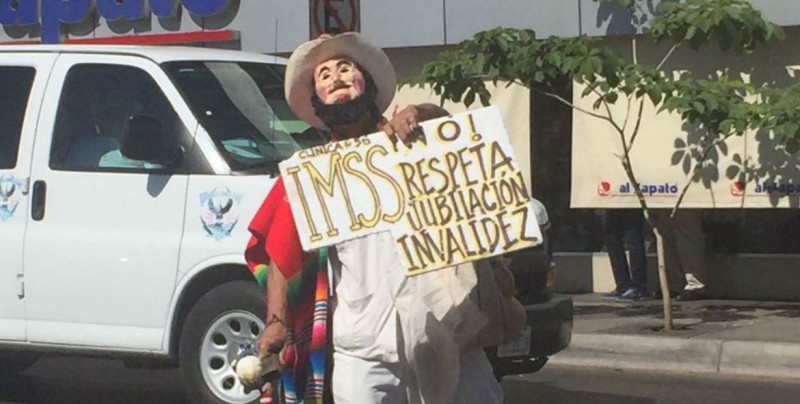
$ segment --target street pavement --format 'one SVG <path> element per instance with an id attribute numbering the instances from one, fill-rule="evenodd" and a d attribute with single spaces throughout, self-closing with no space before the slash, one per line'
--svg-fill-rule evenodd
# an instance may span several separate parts
<path id="1" fill-rule="evenodd" d="M 549 363 L 557 365 L 662 371 L 713 373 L 724 375 L 764 376 L 782 378 L 800 378 L 800 303 L 727 300 L 673 301 L 674 331 L 663 331 L 663 311 L 661 300 L 646 300 L 634 302 L 621 302 L 604 300 L 597 294 L 571 295 L 574 303 L 574 324 L 572 341 L 570 347 L 552 357 Z"/>
<path id="2" fill-rule="evenodd" d="M 574 295 L 574 326 L 572 343 L 568 349 L 554 356 L 541 372 L 529 375 L 507 377 L 502 381 L 508 403 L 548 402 L 553 403 L 591 402 L 604 403 L 666 403 L 793 402 L 800 394 L 800 303 L 717 300 L 674 302 L 675 331 L 665 332 L 658 330 L 663 323 L 661 301 L 653 300 L 625 303 L 603 300 L 596 294 Z M 14 380 L 0 380 L 0 403 L 29 404 L 85 404 L 116 403 L 189 404 L 180 385 L 177 370 L 126 369 L 119 361 L 79 358 L 47 358 Z"/>
<path id="3" fill-rule="evenodd" d="M 781 404 L 798 402 L 797 398 L 800 393 L 800 383 L 790 380 L 691 373 L 651 372 L 640 370 L 623 370 L 558 366 L 548 364 L 539 373 L 503 378 L 505 404 L 579 404 L 583 403 L 598 404 L 761 404 L 773 403 Z"/>

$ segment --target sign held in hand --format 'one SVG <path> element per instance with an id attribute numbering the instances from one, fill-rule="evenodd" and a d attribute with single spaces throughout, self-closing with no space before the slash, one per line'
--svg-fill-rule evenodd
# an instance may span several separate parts
<path id="1" fill-rule="evenodd" d="M 303 248 L 308 251 L 381 231 L 390 231 L 408 276 L 537 245 L 541 242 L 541 235 L 523 177 L 513 157 L 513 152 L 498 109 L 489 107 L 422 123 L 421 127 L 424 134 L 407 145 L 381 132 L 358 138 L 347 139 L 300 151 L 279 165 Z"/>

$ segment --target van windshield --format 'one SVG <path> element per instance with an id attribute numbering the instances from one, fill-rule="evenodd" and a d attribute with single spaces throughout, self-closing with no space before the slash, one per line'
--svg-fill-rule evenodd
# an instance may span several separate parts
<path id="1" fill-rule="evenodd" d="M 190 108 L 221 151 L 233 171 L 242 171 L 258 168 L 277 169 L 277 163 L 289 157 L 294 151 L 324 142 L 323 135 L 297 118 L 290 109 L 285 99 L 283 86 L 284 66 L 271 64 L 217 61 L 182 61 L 164 63 L 163 67 L 184 96 Z"/>

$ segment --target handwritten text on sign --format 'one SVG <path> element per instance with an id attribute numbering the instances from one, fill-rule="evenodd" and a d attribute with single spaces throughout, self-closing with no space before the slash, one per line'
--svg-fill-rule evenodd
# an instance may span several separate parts
<path id="1" fill-rule="evenodd" d="M 300 151 L 279 165 L 304 249 L 311 250 L 380 231 L 391 231 L 407 274 L 411 275 L 537 245 L 541 237 L 525 183 L 516 163 L 498 108 L 490 107 L 422 123 L 424 137 L 407 146 L 390 138 L 381 132 L 359 138 L 344 140 Z"/>

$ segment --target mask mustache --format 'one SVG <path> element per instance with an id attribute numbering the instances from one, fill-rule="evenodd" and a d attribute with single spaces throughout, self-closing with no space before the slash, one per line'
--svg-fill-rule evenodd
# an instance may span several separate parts
<path id="1" fill-rule="evenodd" d="M 351 86 L 342 81 L 337 81 L 329 88 L 328 93 L 332 93 L 341 89 L 346 89 L 350 87 Z"/>

